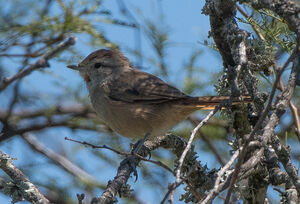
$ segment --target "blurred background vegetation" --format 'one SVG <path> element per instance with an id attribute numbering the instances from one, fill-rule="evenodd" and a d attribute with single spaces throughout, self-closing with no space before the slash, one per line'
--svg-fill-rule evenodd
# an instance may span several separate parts
<path id="1" fill-rule="evenodd" d="M 135 67 L 158 76 L 190 95 L 215 95 L 220 92 L 218 83 L 222 83 L 222 62 L 212 39 L 207 36 L 209 29 L 208 17 L 200 14 L 204 2 L 192 1 L 185 7 L 179 1 L 153 0 L 136 1 L 108 0 L 89 1 L 79 0 L 14 0 L 8 1 L 0 0 L 0 76 L 0 80 L 13 75 L 37 61 L 42 55 L 72 35 L 77 38 L 76 44 L 49 61 L 49 68 L 43 68 L 15 81 L 0 92 L 0 129 L 4 132 L 10 130 L 10 134 L 6 137 L 0 136 L 0 150 L 18 159 L 14 163 L 30 178 L 53 203 L 77 203 L 76 193 L 85 193 L 87 199 L 100 194 L 109 179 L 113 178 L 122 157 L 107 150 L 92 149 L 69 141 L 64 141 L 64 136 L 100 145 L 105 144 L 121 151 L 129 151 L 130 140 L 115 134 L 96 117 L 90 106 L 88 94 L 83 81 L 79 75 L 65 68 L 66 65 L 79 62 L 92 51 L 102 48 L 120 48 L 131 61 Z M 260 53 L 255 69 L 260 91 L 269 93 L 275 78 L 274 66 L 280 66 L 288 57 L 295 45 L 295 36 L 288 28 L 286 22 L 268 10 L 258 12 L 245 5 L 239 5 L 236 19 L 240 27 L 248 31 L 256 53 Z M 194 143 L 200 161 L 212 168 L 220 168 L 230 156 L 231 144 L 234 134 L 230 118 L 220 113 L 201 129 L 198 139 Z M 175 179 L 170 173 L 155 165 L 143 162 L 138 170 L 141 178 L 134 184 L 134 178 L 130 180 L 134 192 L 130 198 L 119 198 L 120 203 L 158 203 L 168 189 L 167 185 Z M 282 118 L 276 129 L 277 134 L 291 146 L 293 162 L 299 165 L 300 150 L 292 114 L 289 109 Z M 208 113 L 204 111 L 196 113 L 173 129 L 172 133 L 188 139 L 195 122 L 199 121 Z M 175 156 L 166 150 L 152 151 L 152 158 L 163 162 L 173 169 Z M 298 87 L 292 101 L 299 111 L 300 101 Z M 270 187 L 269 198 L 276 203 L 280 197 Z M 10 198 L 0 193 L 0 203 L 10 203 Z M 176 34 L 187 35 L 193 30 L 194 38 L 189 39 Z M 184 188 L 180 188 L 176 195 L 178 200 Z M 290 69 L 282 76 L 285 83 Z M 184 21 L 191 21 L 186 25 L 191 26 L 188 31 Z M 2 178 L 8 179 L 2 171 Z M 70 164 L 75 168 L 67 169 Z M 51 151 L 55 156 L 51 157 Z M 191 20 L 190 15 L 195 17 Z"/>

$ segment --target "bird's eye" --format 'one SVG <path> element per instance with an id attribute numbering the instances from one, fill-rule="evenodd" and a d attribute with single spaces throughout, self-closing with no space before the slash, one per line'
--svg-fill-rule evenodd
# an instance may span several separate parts
<path id="1" fill-rule="evenodd" d="M 94 68 L 98 69 L 99 68 L 104 65 L 100 64 L 102 63 L 95 63 Z"/>

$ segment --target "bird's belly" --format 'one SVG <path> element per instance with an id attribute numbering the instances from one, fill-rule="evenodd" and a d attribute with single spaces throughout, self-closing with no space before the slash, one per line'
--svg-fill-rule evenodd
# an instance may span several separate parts
<path id="1" fill-rule="evenodd" d="M 171 106 L 167 104 L 163 105 L 162 104 L 156 105 L 137 104 L 120 102 L 113 102 L 106 100 L 102 100 L 101 103 L 92 103 L 99 117 L 112 129 L 123 136 L 130 138 L 140 139 L 144 137 L 146 133 L 150 133 L 150 139 L 164 134 L 170 129 L 185 118 L 189 113 L 183 114 L 181 111 L 179 114 L 178 110 L 173 110 Z"/>
<path id="2" fill-rule="evenodd" d="M 146 133 L 153 133 L 153 120 L 148 116 L 148 111 L 144 109 L 140 109 L 129 103 L 125 108 L 123 105 L 118 106 L 116 105 L 110 106 L 106 106 L 106 110 L 101 107 L 97 108 L 97 113 L 104 122 L 112 129 L 123 136 L 130 138 L 134 138 L 139 139 L 144 137 Z M 162 128 L 156 127 L 156 132 Z"/>

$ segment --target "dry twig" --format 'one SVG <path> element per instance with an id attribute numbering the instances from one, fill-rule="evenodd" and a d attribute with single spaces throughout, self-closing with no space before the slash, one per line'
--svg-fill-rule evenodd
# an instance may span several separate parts
<path id="1" fill-rule="evenodd" d="M 4 90 L 8 85 L 15 81 L 24 77 L 28 75 L 32 72 L 36 70 L 42 68 L 47 67 L 49 66 L 48 61 L 49 59 L 53 58 L 56 54 L 69 47 L 70 46 L 75 44 L 75 39 L 74 37 L 70 37 L 65 41 L 57 46 L 53 49 L 45 54 L 36 62 L 32 65 L 27 68 L 20 71 L 13 76 L 8 78 L 5 78 L 0 85 L 0 92 Z"/>
<path id="2" fill-rule="evenodd" d="M 180 158 L 178 162 L 179 164 L 176 173 L 176 177 L 175 184 L 171 186 L 174 188 L 172 189 L 170 199 L 170 203 L 173 203 L 173 200 L 175 189 L 179 186 L 176 184 L 180 183 L 181 171 L 182 165 L 183 167 L 184 160 L 192 145 L 192 143 L 198 131 L 213 115 L 219 110 L 221 106 L 216 106 L 215 109 L 208 114 L 193 130 L 188 142 L 183 152 L 182 153 Z"/>
<path id="3" fill-rule="evenodd" d="M 104 188 L 104 185 L 100 184 L 97 180 L 97 179 L 93 177 L 81 168 L 75 164 L 73 163 L 65 157 L 57 153 L 45 146 L 36 139 L 33 135 L 29 133 L 26 133 L 22 135 L 22 137 L 27 143 L 31 147 L 36 151 L 44 155 L 60 166 L 65 170 L 74 176 L 87 183 L 95 185 L 101 188 Z"/>

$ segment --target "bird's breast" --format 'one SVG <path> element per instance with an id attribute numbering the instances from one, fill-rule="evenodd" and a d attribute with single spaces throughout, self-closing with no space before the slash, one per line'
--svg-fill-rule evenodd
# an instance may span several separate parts
<path id="1" fill-rule="evenodd" d="M 98 91 L 91 94 L 91 101 L 94 108 L 96 112 L 100 119 L 116 132 L 126 137 L 131 138 L 139 139 L 144 137 L 146 133 L 150 133 L 150 137 L 154 137 L 163 135 L 175 125 L 185 118 L 188 114 L 188 112 L 184 113 L 180 110 L 178 108 L 174 108 L 172 105 L 166 104 L 151 105 L 135 103 L 130 103 L 119 101 L 115 101 L 111 99 L 102 91 L 98 90 Z"/>

